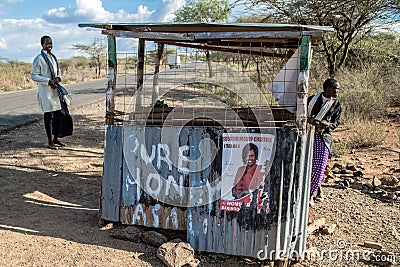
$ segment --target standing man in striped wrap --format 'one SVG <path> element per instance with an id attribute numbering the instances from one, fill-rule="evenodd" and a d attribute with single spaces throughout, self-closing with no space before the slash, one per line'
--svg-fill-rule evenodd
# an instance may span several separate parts
<path id="1" fill-rule="evenodd" d="M 316 197 L 318 192 L 322 192 L 320 187 L 324 178 L 324 175 L 328 160 L 331 156 L 332 152 L 332 139 L 331 132 L 340 124 L 341 106 L 337 97 L 340 86 L 337 80 L 330 78 L 323 83 L 323 92 L 309 97 L 308 100 L 308 122 L 315 127 L 311 128 L 314 133 L 313 156 L 312 162 L 311 181 L 311 191 L 310 193 L 312 202 L 315 197 Z"/>

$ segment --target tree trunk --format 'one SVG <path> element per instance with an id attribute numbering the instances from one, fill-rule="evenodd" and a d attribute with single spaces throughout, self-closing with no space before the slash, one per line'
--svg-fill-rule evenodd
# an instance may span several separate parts
<path id="1" fill-rule="evenodd" d="M 210 54 L 210 53 L 207 49 L 206 54 L 206 58 L 209 70 L 209 76 L 210 78 L 213 77 L 213 72 L 211 63 Z"/>

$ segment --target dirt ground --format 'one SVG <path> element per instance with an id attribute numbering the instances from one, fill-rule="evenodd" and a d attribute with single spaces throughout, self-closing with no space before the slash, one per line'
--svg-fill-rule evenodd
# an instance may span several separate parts
<path id="1" fill-rule="evenodd" d="M 103 157 L 104 111 L 104 103 L 100 102 L 72 111 L 75 128 L 74 136 L 63 139 L 69 146 L 55 151 L 46 148 L 45 133 L 42 121 L 16 129 L 0 136 L 0 192 L 1 196 L 0 223 L 0 266 L 164 266 L 156 257 L 156 248 L 147 245 L 111 238 L 112 226 L 98 227 L 98 211 Z M 311 208 L 310 220 L 325 218 L 328 225 L 334 223 L 338 226 L 332 235 L 324 235 L 318 232 L 311 234 L 308 240 L 309 247 L 315 247 L 320 250 L 338 249 L 338 241 L 345 242 L 344 249 L 360 249 L 358 243 L 373 241 L 383 244 L 384 250 L 393 253 L 400 262 L 400 209 L 398 200 L 384 200 L 377 195 L 348 187 L 340 188 L 329 182 L 324 185 L 325 200 Z M 336 162 L 362 164 L 364 175 L 364 182 L 371 182 L 373 176 L 379 177 L 388 174 L 400 176 L 398 172 L 399 164 L 397 154 L 380 148 L 357 150 L 338 159 L 331 159 L 330 165 Z M 203 252 L 195 256 L 201 260 L 201 266 L 253 266 L 266 265 L 255 260 L 227 256 L 216 257 Z M 363 266 L 368 264 L 362 261 L 348 262 L 325 258 L 318 260 L 303 261 L 304 266 Z M 396 121 L 390 126 L 388 142 L 384 146 L 396 147 L 398 143 L 399 117 L 395 117 Z M 338 131 L 338 138 L 346 138 L 346 130 L 342 129 Z"/>

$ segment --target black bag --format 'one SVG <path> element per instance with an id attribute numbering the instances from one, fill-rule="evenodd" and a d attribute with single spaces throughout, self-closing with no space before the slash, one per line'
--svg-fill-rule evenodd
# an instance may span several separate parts
<path id="1" fill-rule="evenodd" d="M 65 101 L 60 101 L 61 105 L 61 112 L 57 113 L 59 117 L 58 120 L 58 137 L 61 138 L 67 136 L 71 136 L 73 132 L 73 122 L 68 109 L 68 106 Z"/>

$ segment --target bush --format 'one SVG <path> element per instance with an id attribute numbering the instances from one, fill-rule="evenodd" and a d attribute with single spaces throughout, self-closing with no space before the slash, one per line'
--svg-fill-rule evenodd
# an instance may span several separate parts
<path id="1" fill-rule="evenodd" d="M 353 148 L 372 147 L 382 144 L 385 140 L 387 135 L 385 128 L 385 126 L 379 123 L 359 118 L 355 118 L 352 122 L 347 125 L 352 133 L 349 139 L 349 147 Z"/>
<path id="2" fill-rule="evenodd" d="M 343 116 L 344 122 L 348 119 L 352 120 L 354 116 L 360 117 L 364 119 L 375 119 L 384 115 L 386 108 L 390 105 L 393 95 L 397 88 L 396 84 L 399 81 L 398 74 L 394 69 L 380 64 L 364 66 L 361 71 L 359 70 L 351 70 L 343 71 L 337 78 L 341 84 L 342 88 L 339 97 L 343 107 Z"/>
<path id="3" fill-rule="evenodd" d="M 332 146 L 332 156 L 335 157 L 339 157 L 343 155 L 348 153 L 349 151 L 349 147 L 347 141 L 343 140 L 339 140 L 341 141 L 334 142 Z"/>

